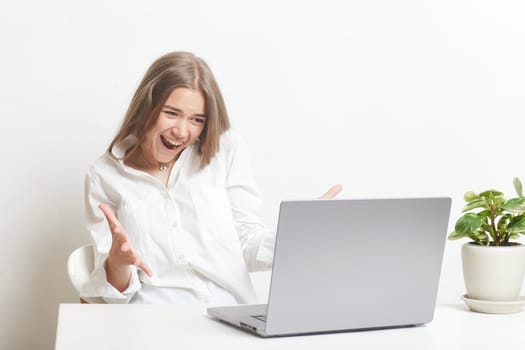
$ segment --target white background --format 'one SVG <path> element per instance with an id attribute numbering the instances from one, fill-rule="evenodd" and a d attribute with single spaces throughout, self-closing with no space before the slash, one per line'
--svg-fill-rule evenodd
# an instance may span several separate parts
<path id="1" fill-rule="evenodd" d="M 340 197 L 451 196 L 453 200 L 450 229 L 460 213 L 465 190 L 480 191 L 494 187 L 512 196 L 512 177 L 525 177 L 523 122 L 525 115 L 525 3 L 521 1 L 430 0 L 308 1 L 65 1 L 6 1 L 0 4 L 0 114 L 1 118 L 0 245 L 0 349 L 52 349 L 54 342 L 58 303 L 79 301 L 68 281 L 65 264 L 69 252 L 90 240 L 83 226 L 83 180 L 86 169 L 104 151 L 119 126 L 130 98 L 146 69 L 159 55 L 176 50 L 193 51 L 207 60 L 222 87 L 233 125 L 248 141 L 264 201 L 263 214 L 268 225 L 274 228 L 280 199 L 316 197 L 336 182 L 346 187 Z M 456 303 L 463 290 L 459 250 L 462 242 L 447 242 L 438 303 Z M 264 282 L 258 288 L 264 296 Z"/>

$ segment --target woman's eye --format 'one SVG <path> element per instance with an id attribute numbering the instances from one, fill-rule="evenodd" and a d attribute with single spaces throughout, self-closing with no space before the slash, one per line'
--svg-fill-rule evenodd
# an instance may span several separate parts
<path id="1" fill-rule="evenodd" d="M 201 124 L 205 123 L 205 119 L 203 118 L 195 118 L 194 121 L 195 122 L 199 124 Z"/>
<path id="2" fill-rule="evenodd" d="M 177 116 L 177 113 L 173 111 L 167 110 L 163 112 L 171 116 Z"/>

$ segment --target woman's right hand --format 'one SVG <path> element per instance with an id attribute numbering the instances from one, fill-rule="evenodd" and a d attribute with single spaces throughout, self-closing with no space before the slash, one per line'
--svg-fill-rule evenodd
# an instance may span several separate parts
<path id="1" fill-rule="evenodd" d="M 112 237 L 112 243 L 107 260 L 105 268 L 108 282 L 121 292 L 128 287 L 131 276 L 129 265 L 134 265 L 143 270 L 147 275 L 151 277 L 152 273 L 148 265 L 142 261 L 140 257 L 130 244 L 129 238 L 122 226 L 116 217 L 112 209 L 105 204 L 100 204 L 99 207 L 104 214 L 108 222 Z"/>

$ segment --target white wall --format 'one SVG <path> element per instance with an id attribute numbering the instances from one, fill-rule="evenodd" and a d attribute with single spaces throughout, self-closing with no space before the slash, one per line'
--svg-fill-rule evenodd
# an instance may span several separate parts
<path id="1" fill-rule="evenodd" d="M 336 182 L 344 184 L 343 197 L 362 197 L 447 195 L 453 197 L 451 226 L 460 213 L 463 191 L 496 187 L 511 195 L 513 176 L 525 177 L 523 126 L 525 113 L 525 4 L 521 1 L 418 0 L 326 1 L 81 1 L 3 1 L 0 5 L 0 102 L 1 130 L 0 233 L 0 349 L 49 349 L 53 348 L 58 302 L 77 302 L 77 296 L 68 283 L 65 267 L 66 258 L 74 248 L 90 241 L 83 227 L 83 179 L 85 170 L 104 150 L 120 122 L 132 94 L 148 65 L 160 55 L 173 50 L 190 50 L 207 59 L 222 86 L 234 126 L 245 136 L 253 152 L 254 165 L 264 196 L 264 218 L 270 226 L 275 226 L 278 204 L 282 198 L 315 197 Z M 447 242 L 438 302 L 458 302 L 463 290 L 459 252 L 461 242 Z"/>

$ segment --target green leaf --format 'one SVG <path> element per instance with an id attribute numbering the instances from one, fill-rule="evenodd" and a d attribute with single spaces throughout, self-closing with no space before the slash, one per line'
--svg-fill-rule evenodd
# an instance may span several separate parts
<path id="1" fill-rule="evenodd" d="M 482 225 L 486 217 L 481 217 L 474 213 L 467 213 L 458 219 L 455 226 L 455 230 L 457 234 L 465 236 L 475 231 L 482 226 Z"/>
<path id="2" fill-rule="evenodd" d="M 507 231 L 507 227 L 510 221 L 511 221 L 512 216 L 511 214 L 507 214 L 505 215 L 504 215 L 498 220 L 497 225 L 497 231 L 500 232 L 505 232 Z"/>
<path id="3" fill-rule="evenodd" d="M 519 178 L 515 177 L 513 180 L 513 184 L 516 191 L 516 192 L 520 198 L 523 198 L 523 191 L 522 184 Z"/>
<path id="4" fill-rule="evenodd" d="M 495 190 L 487 190 L 489 191 L 485 191 L 479 194 L 480 197 L 490 198 L 491 197 L 493 198 L 498 197 L 502 197 L 503 195 L 503 193 Z"/>
<path id="5" fill-rule="evenodd" d="M 465 235 L 458 234 L 456 231 L 451 232 L 448 236 L 448 239 L 451 240 L 455 240 L 460 239 L 465 237 Z"/>
<path id="6" fill-rule="evenodd" d="M 465 212 L 474 209 L 479 208 L 483 208 L 487 209 L 488 207 L 485 199 L 483 198 L 479 198 L 481 199 L 474 200 L 468 203 L 462 210 L 462 212 Z"/>
<path id="7" fill-rule="evenodd" d="M 479 230 L 483 232 L 489 233 L 492 237 L 491 231 L 492 232 L 491 226 L 489 225 L 488 221 L 489 221 L 487 217 L 485 221 L 482 225 Z"/>
<path id="8" fill-rule="evenodd" d="M 520 237 L 520 233 L 521 232 L 513 232 L 512 234 L 511 232 L 510 239 L 518 239 Z M 524 234 L 525 236 L 525 232 L 523 232 L 521 234 Z"/>
<path id="9" fill-rule="evenodd" d="M 474 200 L 479 199 L 479 195 L 476 193 L 472 191 L 469 191 L 464 194 L 464 200 L 467 202 L 473 201 Z"/>
<path id="10" fill-rule="evenodd" d="M 475 240 L 483 244 L 483 245 L 487 245 L 489 241 L 489 236 L 484 232 L 477 231 L 472 235 L 476 238 Z"/>
<path id="11" fill-rule="evenodd" d="M 525 212 L 525 198 L 512 198 L 508 200 L 503 204 L 503 209 L 505 209 L 512 212 L 519 213 Z"/>
<path id="12" fill-rule="evenodd" d="M 507 231 L 513 233 L 520 232 L 518 233 L 525 232 L 525 215 L 520 215 L 512 218 L 510 222 L 507 227 Z"/>
<path id="13" fill-rule="evenodd" d="M 477 215 L 481 217 L 488 218 L 491 213 L 491 211 L 489 210 L 484 210 L 477 213 Z"/>
<path id="14" fill-rule="evenodd" d="M 502 197 L 497 197 L 492 199 L 493 203 L 493 204 L 498 210 L 502 209 L 503 205 L 506 201 L 506 199 Z"/>

